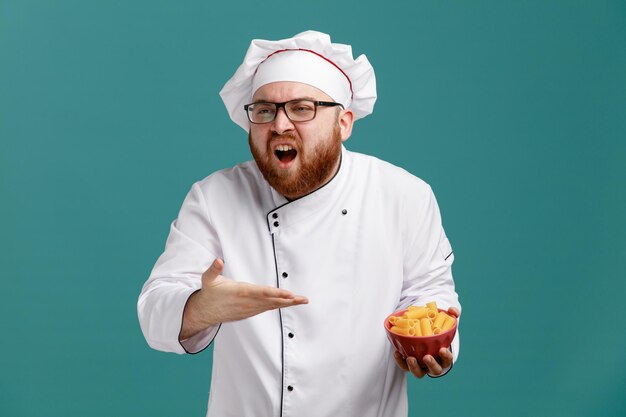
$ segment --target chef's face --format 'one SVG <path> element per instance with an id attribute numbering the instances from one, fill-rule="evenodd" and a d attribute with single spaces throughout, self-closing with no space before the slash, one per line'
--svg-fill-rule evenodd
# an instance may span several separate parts
<path id="1" fill-rule="evenodd" d="M 319 188 L 332 179 L 339 166 L 342 142 L 350 136 L 353 122 L 353 114 L 351 110 L 343 110 L 339 107 L 326 107 L 318 106 L 315 119 L 304 122 L 291 122 L 283 110 L 279 108 L 274 121 L 262 124 L 250 124 L 249 143 L 252 154 L 263 176 L 275 190 L 290 200 L 303 196 Z M 252 101 L 281 102 L 297 99 L 308 99 L 316 101 L 333 101 L 330 97 L 318 89 L 307 84 L 292 82 L 275 82 L 263 86 L 256 91 Z"/>

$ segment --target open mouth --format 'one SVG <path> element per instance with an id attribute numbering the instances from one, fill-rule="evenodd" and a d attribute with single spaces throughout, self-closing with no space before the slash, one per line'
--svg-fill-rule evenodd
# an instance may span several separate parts
<path id="1" fill-rule="evenodd" d="M 286 164 L 294 160 L 297 155 L 297 150 L 292 147 L 288 145 L 278 145 L 275 150 L 274 153 L 279 160 L 281 162 Z"/>

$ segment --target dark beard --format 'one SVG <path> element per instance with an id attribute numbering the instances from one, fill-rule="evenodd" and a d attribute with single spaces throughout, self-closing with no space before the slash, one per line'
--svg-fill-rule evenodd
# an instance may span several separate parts
<path id="1" fill-rule="evenodd" d="M 300 140 L 293 136 L 288 136 L 297 142 L 298 155 L 301 163 L 298 172 L 286 172 L 275 169 L 270 161 L 274 156 L 270 146 L 271 140 L 267 144 L 266 155 L 262 154 L 253 144 L 249 134 L 249 141 L 250 149 L 260 171 L 267 182 L 280 194 L 291 200 L 301 197 L 318 189 L 331 179 L 334 174 L 334 170 L 341 154 L 341 138 L 339 126 L 335 126 L 332 133 L 332 141 L 320 143 L 317 147 L 305 154 Z M 281 137 L 280 135 L 272 135 L 272 140 Z"/>

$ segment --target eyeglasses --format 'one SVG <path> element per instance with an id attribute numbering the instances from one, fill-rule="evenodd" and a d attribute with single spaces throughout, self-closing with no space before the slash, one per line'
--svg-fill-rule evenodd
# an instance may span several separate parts
<path id="1" fill-rule="evenodd" d="M 302 122 L 309 121 L 315 118 L 318 106 L 329 107 L 340 106 L 343 108 L 342 104 L 334 102 L 317 101 L 302 99 L 298 99 L 280 103 L 266 102 L 260 102 L 244 105 L 244 108 L 251 123 L 258 124 L 268 123 L 274 121 L 277 115 L 278 109 L 283 108 L 288 119 L 294 122 Z"/>

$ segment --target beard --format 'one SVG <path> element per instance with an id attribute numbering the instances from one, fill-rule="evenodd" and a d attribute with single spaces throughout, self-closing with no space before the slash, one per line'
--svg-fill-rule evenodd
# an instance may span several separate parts
<path id="1" fill-rule="evenodd" d="M 327 183 L 335 173 L 336 166 L 341 154 L 341 145 L 342 141 L 339 126 L 336 124 L 328 139 L 322 141 L 314 148 L 305 150 L 300 139 L 294 135 L 280 135 L 273 133 L 268 141 L 264 152 L 255 146 L 249 133 L 249 145 L 255 161 L 266 181 L 280 194 L 291 200 L 301 197 L 314 191 Z M 272 158 L 276 158 L 271 149 L 271 142 L 281 138 L 289 138 L 295 142 L 300 165 L 297 169 L 279 170 L 272 162 Z"/>

